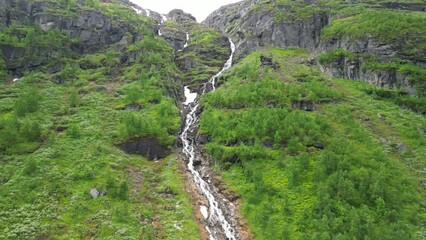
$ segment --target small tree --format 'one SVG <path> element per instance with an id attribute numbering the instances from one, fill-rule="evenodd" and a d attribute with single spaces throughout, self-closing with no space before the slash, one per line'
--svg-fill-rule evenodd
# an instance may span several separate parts
<path id="1" fill-rule="evenodd" d="M 20 134 L 22 138 L 24 138 L 25 141 L 31 142 L 35 142 L 40 140 L 41 132 L 40 124 L 36 121 L 33 121 L 25 120 L 20 130 Z"/>
<path id="2" fill-rule="evenodd" d="M 39 107 L 39 102 L 41 98 L 41 97 L 35 88 L 32 88 L 27 91 L 26 91 L 22 94 L 20 96 L 15 103 L 15 113 L 18 117 L 22 117 L 28 114 L 29 113 L 33 113 L 38 111 Z"/>

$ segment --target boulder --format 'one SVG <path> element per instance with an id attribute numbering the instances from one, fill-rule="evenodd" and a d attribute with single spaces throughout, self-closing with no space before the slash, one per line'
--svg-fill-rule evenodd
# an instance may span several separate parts
<path id="1" fill-rule="evenodd" d="M 99 197 L 100 196 L 100 192 L 95 188 L 92 188 L 90 191 L 91 196 L 95 199 Z"/>
<path id="2" fill-rule="evenodd" d="M 315 111 L 316 109 L 315 103 L 312 101 L 295 101 L 293 102 L 292 103 L 292 108 L 295 109 L 307 111 Z"/>
<path id="3" fill-rule="evenodd" d="M 148 137 L 141 137 L 139 138 L 134 138 L 127 141 L 118 145 L 122 150 L 128 153 L 133 154 L 138 154 L 143 156 L 149 159 L 154 161 L 165 157 L 169 155 L 171 151 L 167 146 L 160 144 L 158 140 L 154 138 Z"/>

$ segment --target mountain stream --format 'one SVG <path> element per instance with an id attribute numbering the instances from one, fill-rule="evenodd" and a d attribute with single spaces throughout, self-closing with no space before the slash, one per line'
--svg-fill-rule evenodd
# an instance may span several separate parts
<path id="1" fill-rule="evenodd" d="M 238 239 L 238 235 L 233 224 L 235 220 L 230 218 L 232 217 L 232 213 L 228 210 L 236 208 L 219 193 L 215 189 L 211 184 L 210 180 L 204 180 L 202 176 L 207 175 L 205 166 L 194 165 L 194 161 L 205 161 L 196 145 L 195 137 L 198 129 L 199 123 L 198 109 L 199 105 L 199 98 L 209 90 L 215 91 L 216 79 L 225 71 L 229 69 L 232 65 L 233 56 L 235 51 L 235 46 L 230 38 L 231 54 L 221 71 L 214 76 L 202 87 L 200 96 L 197 96 L 197 93 L 191 93 L 190 89 L 185 86 L 185 93 L 186 101 L 184 102 L 186 115 L 185 124 L 182 132 L 180 136 L 183 146 L 182 150 L 184 154 L 188 159 L 188 163 L 187 166 L 198 189 L 207 200 L 208 206 L 200 205 L 200 211 L 205 219 L 205 227 L 209 235 L 210 240 L 221 240 L 223 239 L 234 240 Z"/>

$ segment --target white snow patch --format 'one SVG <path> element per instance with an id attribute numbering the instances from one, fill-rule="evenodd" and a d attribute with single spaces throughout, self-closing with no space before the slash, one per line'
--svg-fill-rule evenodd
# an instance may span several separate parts
<path id="1" fill-rule="evenodd" d="M 162 14 L 162 21 L 164 22 L 168 20 L 168 17 L 166 15 Z"/>
<path id="2" fill-rule="evenodd" d="M 191 93 L 191 90 L 186 86 L 185 85 L 184 89 L 186 101 L 185 100 L 184 105 L 187 105 L 193 102 L 194 102 L 197 97 L 198 94 L 196 93 Z"/>
<path id="3" fill-rule="evenodd" d="M 208 216 L 208 212 L 207 207 L 203 206 L 200 206 L 200 210 L 204 218 L 207 219 L 209 215 Z"/>

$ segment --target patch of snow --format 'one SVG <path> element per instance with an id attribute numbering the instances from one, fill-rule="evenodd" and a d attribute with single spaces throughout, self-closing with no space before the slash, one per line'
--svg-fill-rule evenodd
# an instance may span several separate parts
<path id="1" fill-rule="evenodd" d="M 184 89 L 186 101 L 185 100 L 184 105 L 187 105 L 193 102 L 194 102 L 197 97 L 198 94 L 196 93 L 191 93 L 191 90 L 186 86 L 185 85 Z"/>
<path id="2" fill-rule="evenodd" d="M 204 218 L 207 219 L 209 215 L 208 212 L 207 207 L 203 206 L 200 206 L 200 210 Z"/>
<path id="3" fill-rule="evenodd" d="M 164 22 L 168 20 L 168 17 L 166 15 L 162 14 L 162 21 Z"/>

